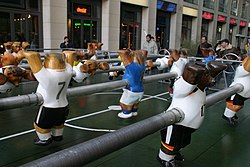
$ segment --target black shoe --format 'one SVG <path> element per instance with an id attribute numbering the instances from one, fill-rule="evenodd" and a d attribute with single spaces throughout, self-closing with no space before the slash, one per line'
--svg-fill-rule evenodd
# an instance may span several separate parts
<path id="1" fill-rule="evenodd" d="M 55 141 L 62 141 L 63 140 L 63 136 L 52 136 L 52 139 Z"/>
<path id="2" fill-rule="evenodd" d="M 180 152 L 178 152 L 174 158 L 175 160 L 180 161 L 184 161 L 184 157 L 182 156 Z"/>
<path id="3" fill-rule="evenodd" d="M 49 140 L 40 140 L 39 138 L 35 138 L 37 139 L 34 139 L 34 143 L 35 145 L 44 146 L 51 144 L 53 140 L 52 139 L 52 138 L 47 139 Z"/>
<path id="4" fill-rule="evenodd" d="M 236 114 L 232 117 L 236 120 L 238 119 L 238 116 Z"/>
<path id="5" fill-rule="evenodd" d="M 113 76 L 109 76 L 109 78 L 108 76 L 109 80 L 113 80 Z"/>
<path id="6" fill-rule="evenodd" d="M 174 159 L 173 159 L 169 161 L 162 160 L 159 156 L 157 156 L 157 160 L 160 162 L 163 167 L 178 167 Z"/>
<path id="7" fill-rule="evenodd" d="M 237 123 L 236 119 L 238 119 L 237 115 L 235 118 L 235 116 L 230 118 L 231 117 L 226 117 L 223 113 L 222 118 L 225 119 L 229 124 L 234 125 L 238 124 Z"/>

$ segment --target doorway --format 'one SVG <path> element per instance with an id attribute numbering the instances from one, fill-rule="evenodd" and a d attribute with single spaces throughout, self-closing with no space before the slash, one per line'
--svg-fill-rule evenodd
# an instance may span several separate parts
<path id="1" fill-rule="evenodd" d="M 139 45 L 138 39 L 139 40 L 140 40 L 139 37 L 140 29 L 140 25 L 138 24 L 122 22 L 121 25 L 121 44 L 120 42 L 121 49 L 125 48 L 136 49 L 140 48 Z"/>
<path id="2" fill-rule="evenodd" d="M 72 19 L 71 29 L 72 31 L 72 39 L 74 48 L 87 48 L 87 44 L 91 42 L 98 42 L 97 27 L 98 27 L 97 23 L 98 25 L 97 21 L 92 20 L 76 19 Z"/>
<path id="3" fill-rule="evenodd" d="M 170 35 L 169 37 L 170 31 L 170 19 L 171 15 L 170 13 L 158 10 L 157 13 L 157 18 L 156 35 L 156 41 L 158 45 L 160 50 L 163 49 L 168 49 L 169 47 L 169 41 Z"/>

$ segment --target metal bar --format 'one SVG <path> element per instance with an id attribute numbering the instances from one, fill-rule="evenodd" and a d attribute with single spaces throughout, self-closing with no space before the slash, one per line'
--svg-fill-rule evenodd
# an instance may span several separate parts
<path id="1" fill-rule="evenodd" d="M 99 137 L 71 147 L 49 155 L 39 159 L 23 165 L 23 167 L 34 166 L 45 167 L 49 166 L 51 167 L 55 167 L 82 166 L 86 164 L 91 161 L 95 160 L 103 156 L 115 151 L 128 145 L 158 131 L 163 128 L 172 124 L 182 121 L 184 118 L 184 113 L 180 110 L 176 109 L 172 109 L 164 113 L 162 113 L 131 125 L 117 130 L 115 132 L 109 133 Z"/>
<path id="2" fill-rule="evenodd" d="M 112 89 L 121 88 L 129 84 L 130 83 L 126 80 L 118 80 L 120 81 L 115 81 L 102 83 L 76 87 L 67 89 L 67 95 L 68 97 L 72 96 L 85 95 L 91 94 L 103 91 L 112 90 Z M 25 107 L 31 105 L 36 105 L 40 104 L 43 100 L 42 96 L 40 94 L 36 93 L 35 94 L 31 94 L 16 96 L 12 97 L 2 98 L 0 100 L 0 111 L 8 109 L 11 109 L 19 107 Z M 147 76 L 144 77 L 144 81 L 142 82 L 146 83 L 164 79 L 168 79 L 169 78 L 174 77 L 177 75 L 174 73 L 163 73 L 163 74 Z"/>
<path id="3" fill-rule="evenodd" d="M 71 147 L 49 155 L 39 159 L 31 162 L 24 165 L 22 165 L 26 167 L 31 166 L 47 167 L 46 166 L 58 167 L 57 166 L 63 167 L 72 166 L 82 166 L 92 161 L 126 146 L 147 136 L 171 124 L 179 122 L 183 120 L 185 116 L 183 112 L 179 109 L 175 108 L 168 111 L 131 125 L 120 129 L 112 133 L 107 134 L 99 137 L 77 145 Z M 227 97 L 240 91 L 242 91 L 243 87 L 240 83 L 235 85 L 218 92 L 211 95 L 207 96 L 206 104 L 208 107 L 219 101 L 224 99 Z"/>
<path id="4" fill-rule="evenodd" d="M 211 94 L 206 97 L 206 107 L 209 107 L 217 103 L 218 102 L 227 98 L 234 94 L 241 92 L 244 88 L 242 84 L 238 83 L 230 87 L 224 89 L 215 93 Z"/>

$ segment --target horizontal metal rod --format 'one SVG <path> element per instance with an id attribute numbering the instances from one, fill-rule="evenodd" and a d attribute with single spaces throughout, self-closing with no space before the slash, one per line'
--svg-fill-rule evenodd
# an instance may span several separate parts
<path id="1" fill-rule="evenodd" d="M 147 136 L 156 132 L 165 127 L 178 122 L 182 121 L 184 118 L 184 114 L 181 110 L 177 109 L 173 109 L 168 111 L 149 118 L 145 120 L 136 123 L 117 130 L 115 132 L 109 133 L 77 145 L 68 148 L 55 153 L 49 155 L 42 158 L 23 165 L 23 167 L 35 166 L 44 167 L 50 166 L 51 167 L 61 167 L 78 166 L 82 166 L 105 155 L 106 155 L 122 148 Z"/>
<path id="2" fill-rule="evenodd" d="M 241 92 L 244 88 L 242 84 L 238 83 L 230 87 L 224 89 L 215 93 L 211 94 L 206 97 L 206 107 L 209 107 L 217 103 L 218 102 L 227 98 L 234 94 Z"/>
<path id="3" fill-rule="evenodd" d="M 115 81 L 102 83 L 89 85 L 76 87 L 72 88 L 68 88 L 67 92 L 67 96 L 69 97 L 74 96 L 86 95 L 95 93 L 103 91 L 107 91 L 110 90 L 124 87 L 130 83 L 126 80 L 118 80 L 120 81 Z M 42 96 L 38 93 L 34 93 L 34 94 L 21 95 L 12 97 L 2 98 L 0 100 L 0 111 L 2 111 L 7 109 L 11 109 L 21 107 L 25 107 L 31 105 L 37 105 L 41 104 L 43 100 Z M 159 74 L 155 75 L 145 76 L 143 82 L 146 83 L 157 81 L 157 80 L 168 79 L 176 76 L 176 74 L 174 73 L 162 73 L 164 74 Z"/>
<path id="4" fill-rule="evenodd" d="M 52 154 L 31 162 L 24 165 L 25 167 L 34 166 L 44 167 L 49 166 L 53 167 L 82 166 L 90 162 L 108 154 L 120 149 L 149 135 L 169 125 L 179 122 L 183 120 L 185 116 L 183 112 L 179 109 L 175 108 L 168 111 L 131 125 L 120 129 L 112 133 L 107 134 L 80 144 L 76 145 Z M 210 106 L 217 102 L 222 100 L 233 94 L 234 94 L 243 90 L 243 87 L 240 83 L 213 94 L 207 96 L 206 101 L 206 106 Z"/>

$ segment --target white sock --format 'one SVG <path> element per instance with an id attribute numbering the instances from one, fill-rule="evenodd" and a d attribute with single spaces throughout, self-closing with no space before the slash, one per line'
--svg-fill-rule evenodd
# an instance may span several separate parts
<path id="1" fill-rule="evenodd" d="M 226 108 L 224 112 L 224 115 L 229 118 L 233 118 L 231 117 L 235 116 L 236 112 L 233 111 L 227 108 Z"/>
<path id="2" fill-rule="evenodd" d="M 160 150 L 159 152 L 159 156 L 162 160 L 169 161 L 173 159 L 174 159 L 174 155 L 169 155 Z"/>

